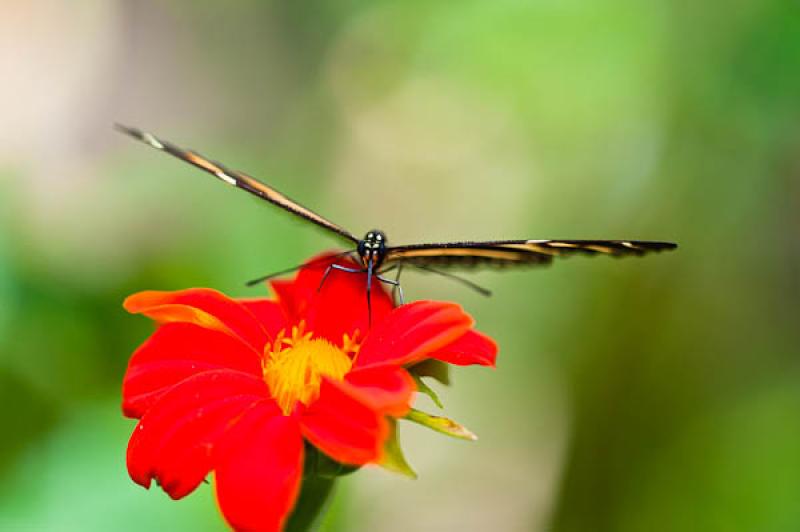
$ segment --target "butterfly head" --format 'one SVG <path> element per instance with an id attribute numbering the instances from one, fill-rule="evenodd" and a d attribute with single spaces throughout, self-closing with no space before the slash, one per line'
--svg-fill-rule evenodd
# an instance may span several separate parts
<path id="1" fill-rule="evenodd" d="M 370 230 L 358 244 L 358 255 L 366 268 L 371 261 L 374 269 L 378 269 L 385 255 L 387 242 L 385 234 L 379 230 Z"/>

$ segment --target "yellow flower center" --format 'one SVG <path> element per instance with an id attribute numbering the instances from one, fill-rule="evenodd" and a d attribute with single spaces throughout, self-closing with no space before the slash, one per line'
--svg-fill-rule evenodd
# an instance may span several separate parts
<path id="1" fill-rule="evenodd" d="M 293 327 L 290 337 L 286 337 L 283 330 L 271 345 L 267 345 L 263 372 L 264 378 L 272 395 L 285 415 L 290 415 L 298 401 L 308 405 L 317 399 L 323 377 L 341 381 L 353 365 L 349 354 L 357 352 L 357 344 L 345 334 L 342 348 L 336 346 L 324 339 L 312 337 L 312 333 L 304 333 L 302 321 L 298 327 Z"/>

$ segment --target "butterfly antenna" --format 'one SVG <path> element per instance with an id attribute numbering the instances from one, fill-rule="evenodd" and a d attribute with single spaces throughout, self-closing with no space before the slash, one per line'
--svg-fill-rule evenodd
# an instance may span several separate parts
<path id="1" fill-rule="evenodd" d="M 409 265 L 421 270 L 427 271 L 433 273 L 449 278 L 458 282 L 479 293 L 484 296 L 491 296 L 491 291 L 467 279 L 448 272 L 436 269 L 426 265 L 409 263 Z"/>
<path id="2" fill-rule="evenodd" d="M 246 282 L 246 286 L 251 287 L 273 278 L 281 276 L 295 271 L 305 267 L 314 267 L 321 266 L 326 263 L 332 258 L 335 259 L 352 253 L 356 250 L 349 250 L 326 258 L 322 260 L 318 260 L 313 262 L 306 262 L 284 270 L 268 274 Z"/>

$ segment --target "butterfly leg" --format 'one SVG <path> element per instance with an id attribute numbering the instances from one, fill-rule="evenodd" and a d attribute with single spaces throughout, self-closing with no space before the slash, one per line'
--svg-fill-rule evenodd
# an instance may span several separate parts
<path id="1" fill-rule="evenodd" d="M 397 280 L 388 279 L 376 274 L 375 276 L 378 280 L 382 282 L 393 286 L 392 291 L 392 296 L 393 302 L 395 299 L 395 290 L 399 295 L 399 304 L 402 305 L 404 304 L 404 297 L 402 287 Z"/>
<path id="2" fill-rule="evenodd" d="M 354 268 L 350 268 L 336 264 L 330 264 L 326 269 L 322 277 L 319 285 L 317 291 L 320 291 L 322 287 L 328 276 L 332 270 L 337 270 L 349 273 L 362 273 L 366 270 Z"/>
<path id="3" fill-rule="evenodd" d="M 392 300 L 396 303 L 398 298 L 396 297 L 399 291 L 399 295 L 400 305 L 404 304 L 404 299 L 402 291 L 402 287 L 399 282 L 399 280 L 404 264 L 402 263 L 395 263 L 379 272 L 377 273 L 381 274 L 381 277 L 377 277 L 383 282 L 393 286 L 391 294 Z M 397 272 L 394 281 L 382 277 L 382 275 L 396 270 Z"/>
<path id="4" fill-rule="evenodd" d="M 397 269 L 397 273 L 395 277 L 395 285 L 393 288 L 393 299 L 394 297 L 394 292 L 396 288 L 399 294 L 400 305 L 404 304 L 404 298 L 401 286 L 399 280 L 404 264 L 400 263 Z"/>
<path id="5" fill-rule="evenodd" d="M 373 273 L 373 261 L 370 260 L 366 269 L 352 268 L 347 267 L 336 264 L 330 264 L 326 269 L 322 277 L 317 290 L 320 291 L 328 276 L 332 270 L 337 270 L 349 273 L 367 273 L 367 282 L 366 289 L 369 325 L 371 328 L 371 291 L 372 277 L 374 276 L 391 284 L 395 283 L 390 280 L 381 279 L 378 275 Z"/>

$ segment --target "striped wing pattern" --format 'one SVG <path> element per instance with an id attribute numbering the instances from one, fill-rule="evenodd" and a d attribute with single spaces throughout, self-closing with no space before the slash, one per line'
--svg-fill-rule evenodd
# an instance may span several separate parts
<path id="1" fill-rule="evenodd" d="M 579 254 L 590 255 L 604 254 L 617 257 L 632 256 L 641 256 L 651 252 L 673 249 L 678 246 L 668 242 L 625 240 L 506 240 L 504 241 L 472 242 L 460 242 L 436 244 L 424 244 L 390 247 L 384 260 L 384 264 L 405 263 L 424 266 L 466 268 L 482 266 L 496 266 L 500 267 L 524 265 L 547 265 L 556 257 L 566 257 Z"/>
<path id="2" fill-rule="evenodd" d="M 247 191 L 313 223 L 337 234 L 354 243 L 359 239 L 344 229 L 305 207 L 264 183 L 244 173 L 227 168 L 222 164 L 208 159 L 193 151 L 183 149 L 170 142 L 138 129 L 117 124 L 116 129 L 152 147 L 170 154 L 203 170 L 213 175 L 225 183 Z"/>
<path id="3" fill-rule="evenodd" d="M 592 255 L 603 254 L 617 257 L 646 255 L 647 253 L 677 248 L 676 244 L 668 242 L 628 240 L 503 240 L 497 241 L 418 244 L 388 247 L 382 261 L 383 265 L 408 264 L 423 267 L 465 268 L 481 266 L 493 266 L 542 265 L 551 263 L 554 257 L 566 257 L 579 254 Z M 352 243 L 357 244 L 362 242 L 348 231 L 298 203 L 266 184 L 244 173 L 230 169 L 193 151 L 186 150 L 170 142 L 138 129 L 117 124 L 116 129 L 150 146 L 191 164 L 213 175 L 225 183 L 247 191 L 342 237 Z"/>

